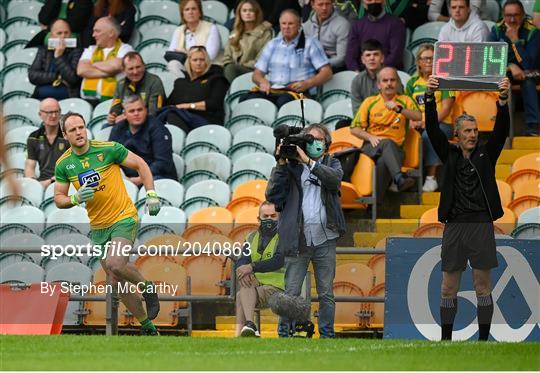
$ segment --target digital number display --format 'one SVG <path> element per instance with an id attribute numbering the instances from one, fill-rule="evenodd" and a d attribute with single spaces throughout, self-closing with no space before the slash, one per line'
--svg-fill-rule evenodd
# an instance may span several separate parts
<path id="1" fill-rule="evenodd" d="M 441 84 L 441 89 L 464 90 L 481 90 L 496 89 L 496 84 L 506 75 L 508 48 L 508 44 L 503 42 L 490 42 L 474 43 L 452 42 L 436 42 L 433 65 L 433 75 L 438 77 Z"/>

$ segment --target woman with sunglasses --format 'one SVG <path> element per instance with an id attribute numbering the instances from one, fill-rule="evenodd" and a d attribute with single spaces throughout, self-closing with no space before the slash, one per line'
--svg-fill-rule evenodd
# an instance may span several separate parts
<path id="1" fill-rule="evenodd" d="M 173 52 L 177 52 L 177 56 L 172 56 L 170 59 L 166 54 L 165 58 L 169 61 L 168 68 L 176 77 L 183 77 L 185 68 L 183 67 L 185 55 L 190 48 L 196 45 L 204 45 L 211 61 L 215 60 L 219 53 L 221 46 L 221 40 L 217 26 L 207 21 L 203 20 L 203 12 L 201 0 L 181 0 L 179 5 L 182 24 L 174 31 L 168 51 Z"/>
<path id="2" fill-rule="evenodd" d="M 178 126 L 188 133 L 191 129 L 208 124 L 224 124 L 224 108 L 223 103 L 229 84 L 223 75 L 220 67 L 211 64 L 210 58 L 204 46 L 194 46 L 188 50 L 186 64 L 186 77 L 177 79 L 174 84 L 174 88 L 167 100 L 167 109 L 158 115 L 161 120 Z"/>
<path id="3" fill-rule="evenodd" d="M 224 76 L 231 82 L 238 76 L 252 71 L 260 53 L 265 45 L 272 37 L 272 32 L 263 22 L 263 18 L 262 9 L 256 0 L 242 0 L 238 5 L 236 9 L 234 27 L 230 38 L 225 47 L 224 58 Z"/>
<path id="4" fill-rule="evenodd" d="M 417 102 L 418 106 L 424 117 L 425 109 L 424 94 L 425 96 L 427 81 L 432 72 L 434 49 L 433 44 L 422 44 L 419 48 L 416 57 L 416 63 L 417 69 L 416 73 L 409 81 L 406 86 L 405 93 L 410 96 Z M 432 192 L 438 190 L 438 184 L 435 177 L 437 168 L 441 163 L 425 131 L 425 120 L 420 121 L 410 121 L 410 127 L 422 132 L 422 143 L 424 151 L 424 164 L 426 167 L 426 178 L 423 187 L 423 192 Z M 449 139 L 453 133 L 451 113 L 454 100 L 455 100 L 454 93 L 450 91 L 442 91 L 438 90 L 435 94 L 440 129 L 441 129 Z"/>

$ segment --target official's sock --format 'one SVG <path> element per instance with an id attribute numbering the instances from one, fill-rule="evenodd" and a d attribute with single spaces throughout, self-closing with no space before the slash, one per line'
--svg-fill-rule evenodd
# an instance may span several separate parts
<path id="1" fill-rule="evenodd" d="M 441 336 L 441 340 L 451 340 L 453 327 L 454 322 L 457 311 L 457 298 L 441 298 L 440 310 L 441 322 L 441 327 L 442 331 Z"/>
<path id="2" fill-rule="evenodd" d="M 477 315 L 479 327 L 479 334 L 478 341 L 487 341 L 489 336 L 492 319 L 494 309 L 492 295 L 491 295 L 477 297 Z"/>
<path id="3" fill-rule="evenodd" d="M 139 290 L 144 293 L 145 292 L 149 289 L 149 285 L 153 285 L 152 281 L 147 281 L 149 280 L 145 281 L 144 280 L 144 284 L 140 283 L 139 286 Z"/>
<path id="4" fill-rule="evenodd" d="M 152 321 L 147 318 L 145 320 L 141 321 L 140 320 L 141 326 L 141 328 L 147 330 L 157 330 L 155 326 Z"/>

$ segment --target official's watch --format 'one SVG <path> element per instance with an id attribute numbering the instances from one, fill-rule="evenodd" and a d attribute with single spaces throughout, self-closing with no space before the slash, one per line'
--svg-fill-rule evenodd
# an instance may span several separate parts
<path id="1" fill-rule="evenodd" d="M 191 103 L 190 105 L 190 109 L 196 109 L 196 104 L 195 103 Z"/>

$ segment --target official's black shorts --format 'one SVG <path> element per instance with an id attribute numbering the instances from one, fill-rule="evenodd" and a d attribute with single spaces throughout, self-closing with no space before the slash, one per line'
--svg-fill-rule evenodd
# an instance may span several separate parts
<path id="1" fill-rule="evenodd" d="M 455 222 L 453 223 L 446 223 L 442 239 L 442 248 L 441 252 L 442 264 L 442 271 L 446 272 L 465 271 L 468 260 L 472 268 L 477 269 L 490 269 L 498 266 L 494 229 L 493 223 L 489 222 Z"/>

